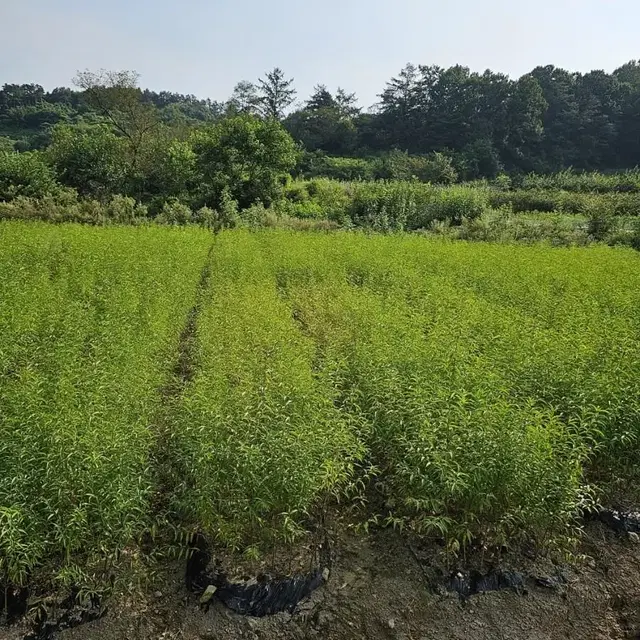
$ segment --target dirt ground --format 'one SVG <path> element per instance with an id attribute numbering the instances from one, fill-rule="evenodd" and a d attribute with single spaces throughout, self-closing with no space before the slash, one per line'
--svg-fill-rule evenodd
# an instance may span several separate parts
<path id="1" fill-rule="evenodd" d="M 145 597 L 111 602 L 109 612 L 103 619 L 60 633 L 59 640 L 177 640 L 296 639 L 450 640 L 463 639 L 492 640 L 587 640 L 640 639 L 640 544 L 607 530 L 601 524 L 591 524 L 581 551 L 588 559 L 564 573 L 569 577 L 567 585 L 555 590 L 543 588 L 530 581 L 523 595 L 510 590 L 476 595 L 464 603 L 455 592 L 438 596 L 428 584 L 428 550 L 417 550 L 394 531 L 381 531 L 368 536 L 341 535 L 334 545 L 332 570 L 328 583 L 299 605 L 294 615 L 284 614 L 257 619 L 236 615 L 217 602 L 206 612 L 200 609 L 197 597 L 187 592 L 183 580 L 183 567 L 177 566 L 161 575 Z M 520 557 L 511 566 L 534 576 L 549 568 Z M 0 639 L 22 640 L 24 628 L 0 629 Z"/>

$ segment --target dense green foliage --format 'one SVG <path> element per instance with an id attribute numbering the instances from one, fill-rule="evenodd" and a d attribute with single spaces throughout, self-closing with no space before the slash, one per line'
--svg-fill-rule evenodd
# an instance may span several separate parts
<path id="1" fill-rule="evenodd" d="M 541 67 L 517 80 L 488 71 L 481 75 L 462 67 L 407 66 L 382 92 L 380 104 L 363 114 L 354 95 L 319 84 L 303 105 L 292 111 L 296 93 L 292 79 L 276 68 L 257 83 L 241 81 L 225 104 L 165 92 L 156 93 L 138 88 L 138 74 L 128 71 L 80 72 L 74 80 L 80 91 L 59 88 L 47 93 L 38 85 L 5 85 L 0 92 L 0 217 L 98 223 L 153 220 L 171 224 L 197 223 L 217 229 L 239 225 L 324 226 L 364 227 L 382 231 L 427 230 L 467 239 L 550 240 L 564 245 L 599 241 L 640 247 L 640 229 L 631 219 L 640 214 L 640 175 L 637 170 L 637 104 L 640 96 L 639 63 L 632 62 L 611 73 L 574 74 L 551 67 Z M 550 226 L 547 219 L 515 218 L 516 214 L 574 215 Z"/>
<path id="2" fill-rule="evenodd" d="M 524 531 L 545 537 L 565 530 L 586 494 L 584 470 L 592 462 L 605 466 L 636 461 L 640 408 L 638 404 L 637 255 L 607 250 L 557 252 L 552 249 L 441 244 L 403 237 L 311 236 L 268 234 L 261 236 L 262 269 L 269 269 L 278 295 L 288 304 L 301 332 L 317 344 L 314 362 L 318 377 L 335 380 L 341 409 L 354 417 L 385 498 L 389 518 L 424 531 L 443 532 L 454 546 L 474 537 L 505 540 Z M 255 241 L 230 234 L 221 241 L 243 245 L 248 256 Z"/>
<path id="3" fill-rule="evenodd" d="M 219 541 L 237 546 L 275 534 L 286 539 L 295 535 L 307 510 L 326 494 L 343 486 L 352 476 L 354 463 L 362 449 L 351 417 L 334 406 L 337 393 L 332 377 L 317 369 L 314 342 L 300 332 L 287 303 L 278 297 L 271 258 L 262 252 L 257 235 L 226 236 L 216 243 L 212 261 L 213 287 L 204 302 L 198 324 L 198 372 L 185 394 L 172 430 L 172 445 L 175 449 L 176 491 L 172 512 L 177 514 L 181 523 L 204 529 Z"/>
<path id="4" fill-rule="evenodd" d="M 153 424 L 160 412 L 160 389 L 170 375 L 180 332 L 195 297 L 195 286 L 212 239 L 210 234 L 195 230 L 186 232 L 155 228 L 92 229 L 13 222 L 0 225 L 0 387 L 0 578 L 23 583 L 31 569 L 54 553 L 72 559 L 76 554 L 120 550 L 148 526 L 152 487 L 148 454 L 154 442 Z"/>
<path id="5" fill-rule="evenodd" d="M 0 201 L 8 201 L 21 196 L 40 198 L 57 192 L 58 188 L 53 171 L 40 155 L 33 153 L 24 153 L 20 154 L 11 152 L 0 152 Z"/>
<path id="6" fill-rule="evenodd" d="M 296 141 L 312 154 L 358 158 L 383 157 L 397 150 L 414 155 L 417 166 L 435 152 L 445 154 L 463 179 L 492 178 L 504 171 L 511 173 L 546 173 L 568 169 L 611 171 L 640 165 L 640 64 L 632 60 L 609 74 L 598 69 L 587 73 L 571 72 L 551 65 L 537 67 L 517 80 L 490 70 L 478 74 L 459 64 L 448 69 L 426 65 L 408 65 L 381 90 L 379 102 L 367 112 L 358 107 L 356 97 L 340 88 L 333 92 L 320 84 L 303 104 L 292 111 L 296 93 L 292 80 L 278 67 L 256 82 L 240 81 L 227 102 L 214 102 L 185 95 L 137 89 L 137 74 L 126 72 L 81 72 L 75 80 L 81 92 L 62 87 L 48 92 L 37 84 L 5 84 L 0 92 L 0 140 L 20 150 L 40 149 L 50 144 L 52 127 L 63 125 L 90 125 L 104 121 L 136 147 L 143 147 L 162 130 L 183 137 L 186 130 L 241 113 L 280 120 Z M 335 166 L 328 166 L 329 177 L 353 179 L 355 175 L 337 176 Z M 126 101 L 127 109 L 117 109 L 117 101 Z M 316 172 L 323 164 L 309 160 Z"/>
<path id="7" fill-rule="evenodd" d="M 225 191 L 231 195 L 243 208 L 260 201 L 268 205 L 280 195 L 282 186 L 296 162 L 296 149 L 291 138 L 273 118 L 263 121 L 249 116 L 241 116 L 224 120 L 210 129 L 195 131 L 191 145 L 196 159 L 197 182 L 203 204 L 218 206 Z"/>
<path id="8" fill-rule="evenodd" d="M 541 545 L 565 545 L 574 535 L 579 511 L 592 501 L 599 477 L 612 470 L 622 479 L 634 476 L 640 443 L 640 257 L 633 251 L 605 247 L 564 249 L 446 242 L 405 235 L 323 234 L 235 230 L 214 235 L 198 229 L 96 228 L 1 222 L 0 227 L 0 416 L 0 580 L 24 582 L 29 571 L 51 556 L 64 563 L 79 555 L 109 554 L 135 542 L 144 531 L 205 532 L 219 543 L 256 550 L 265 540 L 293 538 L 303 530 L 307 516 L 332 496 L 366 505 L 363 517 L 443 537 L 452 553 L 471 543 L 509 544 L 526 537 Z M 133 200 L 110 204 L 127 216 Z M 188 215 L 175 204 L 166 210 L 166 216 Z M 450 206 L 435 190 L 437 207 Z"/>

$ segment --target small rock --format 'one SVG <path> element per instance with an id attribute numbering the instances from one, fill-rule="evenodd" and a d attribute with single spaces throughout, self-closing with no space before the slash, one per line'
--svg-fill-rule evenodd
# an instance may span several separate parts
<path id="1" fill-rule="evenodd" d="M 203 605 L 210 603 L 218 588 L 213 585 L 209 585 L 204 592 L 200 598 L 200 604 Z"/>
<path id="2" fill-rule="evenodd" d="M 154 597 L 158 599 L 162 598 L 163 597 L 163 593 L 161 591 L 158 591 L 154 592 Z"/>
<path id="3" fill-rule="evenodd" d="M 635 544 L 640 544 L 640 535 L 637 534 L 639 533 L 632 532 L 628 532 L 628 537 L 630 541 L 631 542 Z"/>
<path id="4" fill-rule="evenodd" d="M 325 626 L 329 624 L 333 621 L 334 617 L 332 614 L 326 611 L 319 611 L 316 620 L 316 626 L 319 627 Z"/>
<path id="5" fill-rule="evenodd" d="M 341 589 L 352 586 L 353 583 L 355 582 L 357 577 L 355 573 L 347 571 L 344 575 L 343 578 L 343 584 L 341 587 Z"/>
<path id="6" fill-rule="evenodd" d="M 394 628 L 395 630 L 396 624 L 395 619 L 392 618 L 388 620 L 388 627 L 393 630 Z"/>
<path id="7" fill-rule="evenodd" d="M 329 579 L 330 575 L 330 571 L 328 568 L 324 568 L 322 572 L 322 577 L 325 582 L 327 582 Z"/>

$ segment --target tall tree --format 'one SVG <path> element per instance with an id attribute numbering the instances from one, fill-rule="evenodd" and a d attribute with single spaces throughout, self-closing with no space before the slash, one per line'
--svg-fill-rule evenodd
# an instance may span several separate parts
<path id="1" fill-rule="evenodd" d="M 281 120 L 284 116 L 286 109 L 293 104 L 297 93 L 293 86 L 294 79 L 286 79 L 284 73 L 281 69 L 276 67 L 274 70 L 266 74 L 265 78 L 259 79 L 259 93 L 261 101 L 261 111 L 264 116 Z"/>
<path id="2" fill-rule="evenodd" d="M 268 205 L 281 194 L 284 181 L 294 167 L 297 159 L 297 150 L 293 140 L 278 121 L 272 118 L 263 120 L 250 116 L 237 116 L 222 120 L 214 125 L 194 130 L 191 140 L 196 157 L 197 184 L 200 191 L 200 204 L 218 207 L 221 203 L 224 192 L 228 192 L 242 207 L 247 207 L 259 201 Z"/>
<path id="3" fill-rule="evenodd" d="M 361 110 L 357 105 L 358 100 L 355 93 L 348 93 L 342 88 L 338 87 L 334 99 L 338 109 L 342 117 L 353 118 L 359 114 Z"/>
<path id="4" fill-rule="evenodd" d="M 325 108 L 333 108 L 337 106 L 337 104 L 334 98 L 325 85 L 319 84 L 314 88 L 314 92 L 306 103 L 305 108 L 308 110 L 313 111 Z"/>
<path id="5" fill-rule="evenodd" d="M 76 189 L 81 195 L 101 199 L 106 199 L 115 193 L 129 194 L 131 186 L 127 172 L 128 164 L 126 139 L 117 135 L 106 125 L 87 127 L 59 125 L 53 130 L 53 142 L 45 152 L 51 164 L 55 167 L 58 178 L 62 184 Z"/>
<path id="6" fill-rule="evenodd" d="M 544 120 L 544 135 L 541 145 L 541 161 L 540 170 L 553 171 L 569 166 L 578 166 L 580 161 L 576 134 L 580 126 L 580 110 L 576 95 L 576 90 L 578 82 L 578 74 L 571 73 L 563 69 L 549 65 L 545 67 L 538 67 L 529 74 L 538 81 L 542 89 L 544 97 L 548 105 Z"/>
<path id="7" fill-rule="evenodd" d="M 143 99 L 143 94 L 138 85 L 139 75 L 134 71 L 113 71 L 101 70 L 97 72 L 87 70 L 78 73 L 73 82 L 84 90 L 85 100 L 112 125 L 116 132 L 127 140 L 130 153 L 130 170 L 135 173 L 145 150 L 152 141 L 161 124 L 158 111 L 154 104 Z"/>
<path id="8" fill-rule="evenodd" d="M 633 60 L 614 71 L 614 75 L 620 83 L 623 95 L 622 102 L 622 109 L 618 129 L 618 137 L 617 146 L 620 150 L 620 160 L 623 166 L 640 166 L 640 61 Z"/>
<path id="9" fill-rule="evenodd" d="M 526 75 L 511 84 L 510 91 L 506 106 L 504 125 L 504 135 L 501 146 L 503 160 L 507 168 L 528 171 L 536 170 L 540 151 L 540 146 L 544 133 L 544 119 L 548 104 L 545 99 L 542 89 L 537 79 L 530 75 Z"/>
<path id="10" fill-rule="evenodd" d="M 255 84 L 249 81 L 242 81 L 235 85 L 232 95 L 227 104 L 227 110 L 235 114 L 243 114 L 256 115 L 260 112 L 261 99 L 258 93 L 258 89 Z"/>
<path id="11" fill-rule="evenodd" d="M 415 142 L 415 134 L 419 119 L 420 77 L 418 68 L 412 64 L 407 64 L 401 71 L 398 76 L 391 79 L 380 96 L 380 102 L 377 106 L 379 114 L 378 123 L 381 129 L 378 140 L 371 140 L 384 148 L 399 147 L 403 149 L 410 149 Z"/>

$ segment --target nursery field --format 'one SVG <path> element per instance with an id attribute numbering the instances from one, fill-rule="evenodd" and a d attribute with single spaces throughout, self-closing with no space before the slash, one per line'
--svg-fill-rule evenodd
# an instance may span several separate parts
<path id="1" fill-rule="evenodd" d="M 215 236 L 199 228 L 54 226 L 40 223 L 2 222 L 0 232 L 0 582 L 25 584 L 33 570 L 53 558 L 64 573 L 89 554 L 109 555 L 135 544 L 150 533 L 160 539 L 200 531 L 216 544 L 260 554 L 261 545 L 302 535 L 309 515 L 330 505 L 357 506 L 360 518 L 443 538 L 452 554 L 475 542 L 500 545 L 530 539 L 541 545 L 562 545 L 575 536 L 582 510 L 632 476 L 640 460 L 640 254 L 630 249 L 599 246 L 571 248 L 455 242 L 404 235 L 227 230 Z"/>

